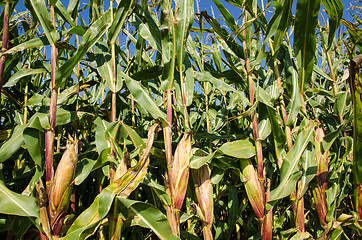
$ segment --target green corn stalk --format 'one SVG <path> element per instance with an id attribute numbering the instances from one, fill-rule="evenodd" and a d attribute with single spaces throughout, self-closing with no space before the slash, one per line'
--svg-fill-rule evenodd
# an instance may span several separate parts
<path id="1" fill-rule="evenodd" d="M 354 120 L 353 129 L 353 161 L 355 192 L 355 209 L 357 210 L 357 214 L 360 220 L 362 219 L 362 85 L 359 79 L 359 70 L 362 60 L 362 54 L 361 54 L 349 62 L 349 81 L 352 98 L 353 106 L 353 122 Z"/>
<path id="2" fill-rule="evenodd" d="M 77 162 L 78 146 L 78 141 L 71 138 L 67 142 L 66 149 L 57 167 L 54 178 L 51 188 L 50 197 L 50 218 L 51 226 L 54 228 L 58 220 L 65 215 L 68 209 L 73 188 L 73 184 L 75 172 Z"/>

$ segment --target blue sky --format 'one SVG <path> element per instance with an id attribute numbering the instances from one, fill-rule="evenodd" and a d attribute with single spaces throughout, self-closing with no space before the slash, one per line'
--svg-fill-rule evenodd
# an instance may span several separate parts
<path id="1" fill-rule="evenodd" d="M 208 15 L 212 16 L 212 11 L 214 11 L 215 17 L 218 18 L 222 18 L 221 14 L 220 13 L 215 5 L 212 0 L 195 0 L 199 1 L 199 5 L 200 11 L 207 11 Z M 241 14 L 240 9 L 232 5 L 224 0 L 219 0 L 229 12 L 233 15 L 236 20 L 240 15 Z M 344 8 L 343 18 L 347 20 L 348 21 L 352 21 L 353 19 L 348 8 L 350 7 L 350 3 L 351 3 L 355 0 L 342 0 L 342 1 Z M 294 11 L 297 3 L 297 0 L 294 0 Z M 267 0 L 263 0 L 264 6 L 266 6 L 266 4 Z M 261 0 L 258 0 L 259 6 L 261 6 Z M 197 11 L 196 9 L 196 1 L 195 3 L 195 12 Z M 323 8 L 323 4 L 322 3 L 322 8 L 325 9 Z"/>
<path id="2" fill-rule="evenodd" d="M 212 15 L 212 10 L 214 11 L 215 15 L 215 17 L 221 17 L 221 15 L 215 6 L 212 0 L 196 0 L 195 3 L 195 12 L 197 11 L 196 2 L 197 1 L 199 1 L 199 5 L 200 11 L 204 11 L 205 10 L 207 11 L 209 15 Z M 223 0 L 220 0 L 223 4 L 236 19 L 240 14 L 240 9 L 235 7 L 232 5 Z M 349 4 L 355 0 L 342 0 L 344 7 L 344 13 L 343 17 L 348 21 L 353 19 L 352 18 L 348 9 L 348 7 L 351 5 Z M 19 2 L 16 8 L 17 11 L 20 12 L 25 10 L 25 8 L 21 0 Z M 85 5 L 85 4 L 89 2 L 89 0 L 81 0 L 81 7 Z M 104 0 L 105 4 L 105 9 L 108 9 L 109 4 L 109 0 Z M 65 7 L 68 5 L 68 0 L 61 0 Z M 263 0 L 264 4 L 265 6 L 266 4 L 267 0 Z M 260 5 L 262 0 L 258 0 L 258 1 Z M 297 0 L 294 0 L 294 4 L 296 4 Z"/>
<path id="3" fill-rule="evenodd" d="M 198 1 L 199 5 L 199 11 L 207 11 L 208 15 L 213 16 L 213 11 L 216 19 L 223 19 L 220 13 L 215 5 L 212 0 L 195 0 L 195 12 L 197 12 L 197 6 L 196 1 Z M 235 20 L 237 20 L 241 13 L 240 9 L 228 3 L 224 0 L 219 0 L 230 13 L 234 16 Z M 342 0 L 344 7 L 344 13 L 343 18 L 348 21 L 352 21 L 353 19 L 348 8 L 350 7 L 350 3 L 355 0 Z M 27 11 L 23 4 L 23 0 L 20 0 L 17 5 L 15 10 L 18 12 Z M 82 12 L 82 15 L 86 22 L 88 22 L 88 10 Z M 107 9 L 109 8 L 109 0 L 104 0 L 104 8 Z M 90 0 L 81 0 L 81 7 L 85 6 Z M 60 0 L 67 9 L 69 0 Z M 263 1 L 265 7 L 268 0 L 257 0 L 260 7 L 262 2 Z M 266 15 L 268 19 L 273 15 L 270 13 Z M 297 0 L 294 0 L 294 6 L 297 2 Z M 196 20 L 193 25 L 197 26 Z M 1 11 L 4 9 L 1 7 Z M 221 24 L 224 26 L 227 24 Z M 206 24 L 205 27 L 209 27 Z M 273 8 L 268 8 L 271 10 Z M 239 25 L 241 25 L 240 23 L 239 21 Z M 294 7 L 295 12 L 295 6 Z"/>
<path id="4" fill-rule="evenodd" d="M 200 11 L 204 11 L 206 9 L 210 16 L 211 14 L 211 9 L 213 9 L 215 14 L 215 17 L 221 17 L 221 15 L 215 6 L 212 0 L 197 0 L 199 1 Z M 240 15 L 240 9 L 235 7 L 232 5 L 223 0 L 219 0 L 222 4 L 223 2 L 224 7 L 228 9 L 231 14 L 236 18 Z M 343 18 L 344 18 L 348 21 L 352 20 L 352 18 L 348 9 L 350 5 L 350 3 L 354 1 L 355 0 L 342 0 L 344 7 L 344 13 Z M 297 0 L 294 0 L 294 4 L 296 5 Z M 265 6 L 267 1 L 263 0 Z M 261 1 L 262 0 L 258 0 L 260 6 Z M 195 5 L 195 10 L 196 8 L 196 3 Z"/>

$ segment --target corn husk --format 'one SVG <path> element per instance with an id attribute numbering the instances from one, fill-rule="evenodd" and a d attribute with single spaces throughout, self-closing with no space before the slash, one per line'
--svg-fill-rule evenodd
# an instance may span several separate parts
<path id="1" fill-rule="evenodd" d="M 209 224 L 207 225 L 212 225 L 213 221 L 213 211 L 214 207 L 213 200 L 213 192 L 212 185 L 210 177 L 210 171 L 207 165 L 203 165 L 200 169 L 193 171 L 193 176 L 196 187 L 196 194 L 199 204 L 202 215 L 200 214 L 204 220 Z"/>
<path id="2" fill-rule="evenodd" d="M 241 167 L 244 185 L 247 193 L 248 198 L 251 204 L 257 218 L 260 220 L 264 217 L 264 198 L 263 189 L 261 189 L 261 186 L 259 181 L 258 178 L 257 172 L 256 172 L 254 167 L 250 161 L 245 159 L 241 161 Z"/>
<path id="3" fill-rule="evenodd" d="M 54 178 L 52 184 L 50 196 L 50 214 L 51 224 L 53 225 L 57 220 L 61 216 L 67 212 L 72 192 L 75 172 L 77 162 L 78 146 L 78 141 L 71 138 L 67 142 L 66 149 L 57 167 Z"/>
<path id="4" fill-rule="evenodd" d="M 196 194 L 198 201 L 200 207 L 197 207 L 197 210 L 200 216 L 205 222 L 203 225 L 203 234 L 205 240 L 213 239 L 211 228 L 213 223 L 213 212 L 214 208 L 213 197 L 213 192 L 212 185 L 210 177 L 210 171 L 207 165 L 203 165 L 200 169 L 192 171 L 195 185 Z"/>
<path id="5" fill-rule="evenodd" d="M 189 163 L 192 156 L 191 145 L 191 133 L 186 133 L 181 140 L 178 145 L 175 152 L 174 159 L 171 170 L 170 171 L 169 182 L 171 190 L 172 199 L 174 204 L 174 208 L 178 211 L 181 209 L 186 192 L 188 183 L 189 175 Z"/>

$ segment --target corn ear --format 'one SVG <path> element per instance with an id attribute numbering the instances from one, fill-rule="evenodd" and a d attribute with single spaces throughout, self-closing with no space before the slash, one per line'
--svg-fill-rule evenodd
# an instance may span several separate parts
<path id="1" fill-rule="evenodd" d="M 197 208 L 198 212 L 201 217 L 207 224 L 203 224 L 203 234 L 205 240 L 213 239 L 211 228 L 213 223 L 213 212 L 214 208 L 213 199 L 213 192 L 212 185 L 210 177 L 210 171 L 207 165 L 203 165 L 200 169 L 192 171 L 194 182 L 196 186 L 196 194 L 199 204 L 200 208 Z"/>
<path id="2" fill-rule="evenodd" d="M 174 159 L 171 170 L 170 171 L 169 182 L 171 190 L 172 199 L 173 199 L 174 208 L 179 211 L 181 209 L 186 192 L 188 183 L 189 175 L 189 163 L 192 156 L 191 145 L 191 133 L 186 133 L 181 140 L 178 145 L 175 152 Z"/>
<path id="3" fill-rule="evenodd" d="M 241 167 L 244 185 L 247 193 L 248 198 L 256 215 L 256 217 L 261 221 L 264 216 L 264 196 L 262 188 L 261 190 L 261 185 L 258 178 L 257 172 L 256 172 L 254 167 L 251 162 L 247 159 L 243 159 L 242 161 L 241 159 Z"/>
<path id="4" fill-rule="evenodd" d="M 327 185 L 328 169 L 328 151 L 323 154 L 322 151 L 321 146 L 324 136 L 323 128 L 319 127 L 316 129 L 315 142 L 315 154 L 318 170 L 317 175 L 317 179 L 318 185 L 313 189 L 313 193 L 314 199 L 316 203 L 317 212 L 319 217 L 320 222 L 324 227 L 326 224 L 327 207 L 326 196 Z"/>
<path id="5" fill-rule="evenodd" d="M 66 213 L 69 205 L 72 192 L 74 178 L 77 160 L 78 148 L 78 141 L 71 138 L 67 142 L 66 149 L 58 165 L 52 184 L 50 196 L 50 214 L 51 224 L 53 225 L 60 216 Z"/>
<path id="6" fill-rule="evenodd" d="M 148 134 L 148 139 L 146 143 L 146 148 L 142 152 L 140 159 L 137 164 L 137 165 L 133 167 L 128 169 L 124 175 L 120 178 L 112 183 L 109 187 L 113 189 L 114 188 L 118 190 L 116 192 L 119 197 L 127 198 L 131 193 L 139 184 L 143 179 L 147 172 L 148 167 L 149 163 L 149 156 L 150 152 L 154 139 L 155 133 L 160 130 L 160 125 L 157 123 L 150 127 Z"/>

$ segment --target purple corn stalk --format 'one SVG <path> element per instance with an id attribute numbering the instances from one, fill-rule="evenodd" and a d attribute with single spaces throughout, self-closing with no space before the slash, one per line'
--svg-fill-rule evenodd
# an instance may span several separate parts
<path id="1" fill-rule="evenodd" d="M 10 1 L 5 1 L 4 13 L 3 26 L 2 46 L 1 50 L 2 54 L 0 58 L 0 97 L 1 95 L 2 85 L 4 69 L 5 68 L 6 56 L 4 53 L 7 49 L 8 48 L 9 30 L 9 25 L 10 5 Z"/>

